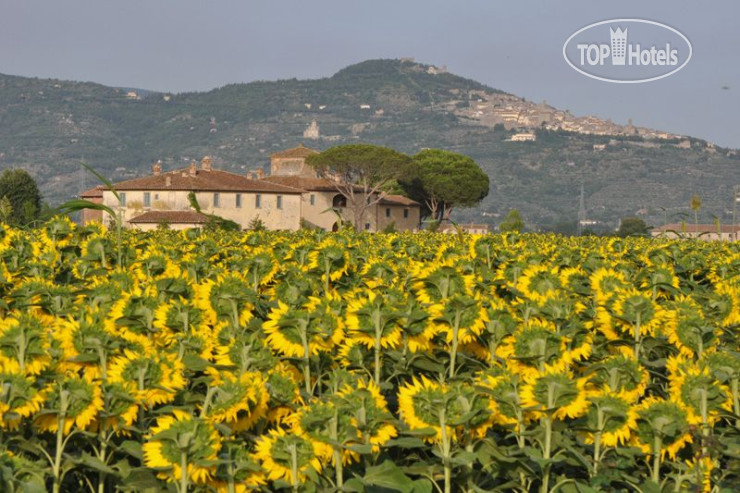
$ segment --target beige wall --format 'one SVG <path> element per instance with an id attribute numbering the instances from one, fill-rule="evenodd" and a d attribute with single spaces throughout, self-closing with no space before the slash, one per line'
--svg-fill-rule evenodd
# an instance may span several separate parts
<path id="1" fill-rule="evenodd" d="M 268 229 L 277 230 L 281 229 L 290 230 L 296 230 L 300 228 L 301 206 L 301 196 L 297 194 L 255 193 L 241 192 L 241 208 L 236 208 L 236 192 L 219 192 L 219 206 L 214 208 L 214 192 L 200 192 L 195 194 L 202 211 L 207 214 L 212 214 L 235 221 L 243 228 L 247 228 L 250 222 L 255 219 L 260 219 Z M 144 208 L 144 191 L 125 191 L 126 199 L 126 206 L 122 209 L 124 225 L 129 220 L 150 210 L 171 210 L 176 211 L 191 210 L 187 191 L 149 191 L 151 207 Z M 119 209 L 118 201 L 110 191 L 104 191 L 103 203 L 115 210 Z M 282 209 L 277 209 L 277 198 L 280 194 L 282 198 Z M 255 208 L 257 194 L 261 196 L 259 209 Z M 108 218 L 104 218 L 105 222 L 109 222 Z"/>
<path id="2" fill-rule="evenodd" d="M 394 223 L 394 227 L 396 231 L 417 231 L 420 223 L 420 207 L 411 207 L 400 205 L 385 205 L 379 204 L 376 206 L 377 224 L 378 230 L 382 230 L 391 223 Z M 404 210 L 408 210 L 408 217 L 404 218 Z M 386 215 L 390 213 L 389 217 Z"/>
<path id="3" fill-rule="evenodd" d="M 131 225 L 132 228 L 142 231 L 147 231 L 156 230 L 160 225 L 153 223 L 139 223 Z M 167 225 L 168 229 L 175 230 L 182 230 L 190 228 L 201 227 L 201 224 L 173 224 L 171 223 Z"/>
<path id="4" fill-rule="evenodd" d="M 383 229 L 393 221 L 397 231 L 416 231 L 419 225 L 420 217 L 420 207 L 408 207 L 400 205 L 378 205 L 367 209 L 364 220 L 371 225 L 369 231 L 378 231 Z M 333 199 L 339 192 L 322 192 L 314 191 L 303 194 L 302 201 L 303 218 L 307 221 L 326 230 L 331 230 L 337 219 L 336 214 L 328 210 L 332 207 Z M 342 211 L 342 216 L 345 221 L 354 222 L 353 212 L 349 208 Z M 408 217 L 404 218 L 403 214 L 405 209 L 409 210 Z M 386 209 L 390 209 L 390 217 L 386 217 Z M 311 195 L 314 195 L 314 205 L 311 205 Z M 366 228 L 363 223 L 362 229 Z"/>
<path id="5" fill-rule="evenodd" d="M 721 233 L 719 234 L 715 232 L 702 234 L 684 232 L 677 235 L 675 232 L 663 232 L 653 231 L 651 236 L 655 237 L 671 239 L 684 238 L 694 238 L 706 241 L 734 241 L 740 239 L 740 234 L 732 233 Z"/>

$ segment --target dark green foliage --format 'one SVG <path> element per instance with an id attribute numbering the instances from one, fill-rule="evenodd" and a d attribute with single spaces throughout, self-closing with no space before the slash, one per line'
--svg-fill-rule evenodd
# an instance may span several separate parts
<path id="1" fill-rule="evenodd" d="M 17 226 L 24 226 L 29 224 L 33 221 L 38 218 L 41 210 L 41 194 L 33 178 L 24 169 L 6 169 L 0 176 L 0 198 L 7 197 L 8 201 L 5 205 L 9 205 L 12 211 L 6 220 L 11 224 Z"/>
<path id="2" fill-rule="evenodd" d="M 428 149 L 420 152 L 413 156 L 412 163 L 409 173 L 402 181 L 411 197 L 425 205 L 431 216 L 436 219 L 447 219 L 452 209 L 458 207 L 473 207 L 489 194 L 489 177 L 470 157 L 449 151 L 438 149 Z"/>
<path id="3" fill-rule="evenodd" d="M 517 209 L 512 209 L 507 215 L 504 220 L 500 225 L 499 228 L 501 232 L 521 232 L 525 225 L 523 220 L 520 214 Z"/>
<path id="4" fill-rule="evenodd" d="M 621 220 L 620 226 L 617 232 L 618 236 L 622 237 L 633 236 L 644 236 L 649 234 L 649 229 L 644 220 L 636 217 L 626 217 Z"/>

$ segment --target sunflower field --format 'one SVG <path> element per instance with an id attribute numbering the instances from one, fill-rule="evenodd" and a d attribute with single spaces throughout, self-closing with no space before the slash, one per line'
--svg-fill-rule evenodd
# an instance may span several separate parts
<path id="1" fill-rule="evenodd" d="M 731 243 L 527 235 L 372 234 L 308 232 L 208 232 L 197 230 L 111 233 L 97 225 L 79 226 L 57 217 L 36 230 L 0 229 L 0 492 L 132 492 L 359 491 L 448 492 L 739 491 L 740 487 L 740 246 Z"/>

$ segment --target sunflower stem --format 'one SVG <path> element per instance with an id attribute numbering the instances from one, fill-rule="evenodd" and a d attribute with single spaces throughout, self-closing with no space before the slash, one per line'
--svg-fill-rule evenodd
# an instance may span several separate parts
<path id="1" fill-rule="evenodd" d="M 302 360 L 302 364 L 304 377 L 304 387 L 308 398 L 312 395 L 310 361 L 310 356 L 307 332 L 306 324 L 302 324 L 299 330 L 304 353 Z"/>
<path id="2" fill-rule="evenodd" d="M 342 455 L 337 445 L 333 445 L 333 456 L 335 464 L 335 471 L 336 485 L 337 489 L 341 490 L 343 486 L 343 470 Z M 330 432 L 332 441 L 336 444 L 338 441 L 338 410 L 335 406 L 334 415 L 331 421 L 331 425 Z"/>
<path id="3" fill-rule="evenodd" d="M 733 403 L 734 415 L 739 416 L 736 420 L 736 426 L 740 428 L 740 380 L 738 377 L 734 377 L 731 382 L 731 386 L 733 399 Z"/>
<path id="4" fill-rule="evenodd" d="M 634 351 L 635 359 L 639 361 L 639 357 L 641 349 L 641 341 L 640 328 L 641 322 L 640 317 L 640 313 L 636 313 L 636 322 L 634 326 Z"/>
<path id="5" fill-rule="evenodd" d="M 450 441 L 447 435 L 446 424 L 446 417 L 445 408 L 443 407 L 440 411 L 439 417 L 441 438 L 442 456 L 444 471 L 444 493 L 451 493 L 451 474 L 450 451 Z"/>
<path id="6" fill-rule="evenodd" d="M 549 487 L 550 471 L 551 465 L 549 461 L 551 457 L 552 426 L 552 418 L 549 413 L 544 417 L 545 437 L 545 441 L 543 454 L 543 458 L 548 461 L 544 466 L 542 484 L 540 489 L 541 493 L 549 493 Z"/>
<path id="7" fill-rule="evenodd" d="M 61 389 L 61 382 L 60 385 L 60 405 L 59 414 L 57 418 L 57 422 L 56 445 L 54 462 L 53 467 L 53 473 L 54 479 L 52 493 L 60 493 L 62 475 L 61 474 L 61 465 L 64 446 L 63 433 L 64 435 L 64 428 L 68 406 L 68 401 L 69 391 Z"/>
<path id="8" fill-rule="evenodd" d="M 601 448 L 602 433 L 604 428 L 604 420 L 603 411 L 599 405 L 597 408 L 597 430 L 594 437 L 594 457 L 593 472 L 592 476 L 597 476 L 600 464 Z"/>
<path id="9" fill-rule="evenodd" d="M 450 359 L 449 378 L 453 378 L 455 376 L 455 372 L 456 356 L 458 348 L 459 340 L 459 330 L 461 314 L 461 310 L 456 310 L 454 319 L 452 337 L 452 346 L 450 355 Z"/>
<path id="10" fill-rule="evenodd" d="M 380 323 L 380 315 L 376 307 L 376 311 L 373 315 L 375 328 L 374 355 L 374 383 L 380 387 L 381 367 L 382 334 L 382 327 Z"/>
<path id="11" fill-rule="evenodd" d="M 661 453 L 662 441 L 660 436 L 656 435 L 654 439 L 653 454 L 652 480 L 657 484 L 660 484 Z"/>
<path id="12" fill-rule="evenodd" d="M 296 493 L 299 491 L 298 484 L 298 472 L 297 451 L 295 443 L 291 443 L 289 446 L 290 455 L 291 463 L 291 480 L 292 490 Z"/>
<path id="13" fill-rule="evenodd" d="M 187 458 L 187 454 L 185 450 L 181 450 L 180 457 L 180 465 L 181 469 L 180 480 L 180 493 L 187 493 L 189 484 L 188 483 Z"/>

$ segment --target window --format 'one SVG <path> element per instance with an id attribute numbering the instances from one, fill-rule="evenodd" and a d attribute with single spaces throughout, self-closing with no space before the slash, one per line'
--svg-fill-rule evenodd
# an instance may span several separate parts
<path id="1" fill-rule="evenodd" d="M 340 194 L 338 194 L 333 197 L 332 203 L 332 207 L 335 208 L 342 208 L 347 207 L 347 201 L 346 197 Z"/>
<path id="2" fill-rule="evenodd" d="M 385 212 L 385 216 L 387 217 L 391 217 L 391 210 L 390 208 L 386 208 Z"/>
<path id="3" fill-rule="evenodd" d="M 213 207 L 220 207 L 220 196 L 219 192 L 215 192 L 213 195 Z"/>
<path id="4" fill-rule="evenodd" d="M 155 200 L 159 200 L 159 194 L 155 194 L 154 197 Z"/>
<path id="5" fill-rule="evenodd" d="M 369 224 L 371 223 L 365 223 L 365 230 L 369 230 L 371 225 Z"/>
<path id="6" fill-rule="evenodd" d="M 126 193 L 124 192 L 120 192 L 119 195 L 120 206 L 125 207 L 126 207 Z"/>
<path id="7" fill-rule="evenodd" d="M 310 205 L 315 205 L 315 196 L 316 195 L 312 194 L 310 196 Z"/>
<path id="8" fill-rule="evenodd" d="M 403 213 L 403 217 L 406 218 L 410 217 L 409 216 L 409 211 L 408 209 L 404 209 Z"/>
<path id="9" fill-rule="evenodd" d="M 255 208 L 259 209 L 260 207 L 261 209 L 261 194 L 256 194 L 255 197 Z"/>
<path id="10" fill-rule="evenodd" d="M 145 192 L 144 195 L 144 207 L 151 207 L 151 196 L 150 192 Z"/>
<path id="11" fill-rule="evenodd" d="M 277 209 L 282 209 L 282 195 L 278 195 L 277 198 L 277 206 L 276 204 Z"/>
<path id="12" fill-rule="evenodd" d="M 235 199 L 235 207 L 237 208 L 241 208 L 241 194 L 237 193 Z"/>

